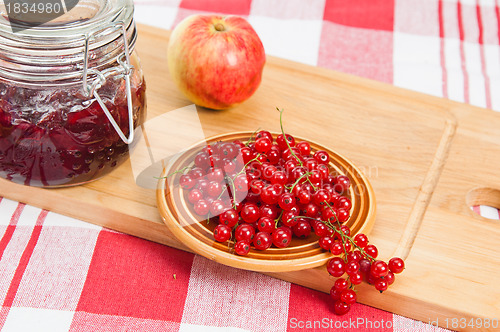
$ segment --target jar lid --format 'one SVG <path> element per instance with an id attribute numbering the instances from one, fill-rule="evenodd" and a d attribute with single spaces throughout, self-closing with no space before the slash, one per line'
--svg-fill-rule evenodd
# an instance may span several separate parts
<path id="1" fill-rule="evenodd" d="M 47 85 L 66 83 L 79 83 L 89 68 L 101 69 L 111 64 L 126 49 L 132 52 L 137 37 L 133 17 L 134 8 L 132 0 L 3 0 L 0 4 L 0 77 L 26 84 L 38 84 L 42 82 Z M 59 16 L 50 14 L 54 11 L 62 12 Z M 33 15 L 32 10 L 40 15 Z M 123 45 L 127 40 L 127 48 Z M 39 14 L 48 11 L 45 15 Z"/>

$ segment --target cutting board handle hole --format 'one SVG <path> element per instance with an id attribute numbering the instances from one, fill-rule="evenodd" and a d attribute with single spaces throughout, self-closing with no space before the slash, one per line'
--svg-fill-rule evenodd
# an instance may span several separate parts
<path id="1" fill-rule="evenodd" d="M 469 207 L 478 215 L 485 218 L 498 220 L 500 217 L 500 190 L 492 188 L 484 187 L 478 187 L 480 188 L 475 188 L 469 191 L 466 196 L 466 202 Z"/>

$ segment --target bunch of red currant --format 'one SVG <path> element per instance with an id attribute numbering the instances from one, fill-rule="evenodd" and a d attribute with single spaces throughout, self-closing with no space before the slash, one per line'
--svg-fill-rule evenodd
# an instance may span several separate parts
<path id="1" fill-rule="evenodd" d="M 330 294 L 335 301 L 334 310 L 336 314 L 345 314 L 356 301 L 354 287 L 364 280 L 382 292 L 394 281 L 394 273 L 400 273 L 404 268 L 404 262 L 398 258 L 391 259 L 389 264 L 376 260 L 378 249 L 368 242 L 368 238 L 363 233 L 352 237 L 348 226 L 344 224 L 349 218 L 352 205 L 349 195 L 350 181 L 348 177 L 333 170 L 329 167 L 330 155 L 323 150 L 313 151 L 307 141 L 296 142 L 291 135 L 285 134 L 282 126 L 282 133 L 274 139 L 271 133 L 263 130 L 256 133 L 247 141 L 219 142 L 208 145 L 195 155 L 192 168 L 180 177 L 179 183 L 185 191 L 187 200 L 192 204 L 194 212 L 200 216 L 217 220 L 218 224 L 215 228 L 213 234 L 216 241 L 234 243 L 234 252 L 239 255 L 248 255 L 252 244 L 257 250 L 265 250 L 272 246 L 283 248 L 291 243 L 292 237 L 307 238 L 313 231 L 319 239 L 319 246 L 335 255 L 327 264 L 328 273 L 337 278 Z M 341 278 L 345 273 L 348 278 Z"/>
<path id="2" fill-rule="evenodd" d="M 332 244 L 330 250 L 335 256 L 327 262 L 327 271 L 334 277 L 338 278 L 331 289 L 330 294 L 334 301 L 334 312 L 339 315 L 347 313 L 350 309 L 350 305 L 354 304 L 357 300 L 357 296 L 354 287 L 364 281 L 372 285 L 381 292 L 385 291 L 395 280 L 395 274 L 401 273 L 404 269 L 404 262 L 401 258 L 395 257 L 390 259 L 388 263 L 381 260 L 376 260 L 378 253 L 378 249 L 373 244 L 369 244 L 367 235 L 358 232 L 352 239 L 349 229 L 345 228 L 340 236 L 341 242 L 337 245 Z M 347 274 L 346 278 L 342 277 Z"/>

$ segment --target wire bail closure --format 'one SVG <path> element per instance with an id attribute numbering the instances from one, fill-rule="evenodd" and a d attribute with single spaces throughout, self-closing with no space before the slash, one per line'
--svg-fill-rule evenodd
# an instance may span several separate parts
<path id="1" fill-rule="evenodd" d="M 94 96 L 108 119 L 115 130 L 124 143 L 128 145 L 132 143 L 134 139 L 133 112 L 132 98 L 130 78 L 133 67 L 130 62 L 130 58 L 127 37 L 126 28 L 123 22 L 117 22 L 101 29 L 85 35 L 84 57 L 83 80 L 83 89 L 85 94 L 89 97 Z M 116 60 L 119 66 L 100 71 L 88 68 L 89 50 L 90 40 L 97 34 L 108 29 L 113 29 L 112 33 L 116 30 L 121 30 L 121 35 L 124 41 L 124 54 L 118 56 Z M 114 75 L 123 75 L 126 85 L 126 93 L 128 110 L 129 128 L 129 134 L 127 138 L 116 122 L 97 91 L 106 82 L 106 78 Z M 89 75 L 95 75 L 95 81 L 89 84 Z"/>

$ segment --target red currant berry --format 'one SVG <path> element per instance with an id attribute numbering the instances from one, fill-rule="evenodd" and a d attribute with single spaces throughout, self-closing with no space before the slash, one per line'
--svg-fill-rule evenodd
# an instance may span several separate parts
<path id="1" fill-rule="evenodd" d="M 269 181 L 277 170 L 277 167 L 273 165 L 262 166 L 262 178 L 263 178 L 268 181 Z"/>
<path id="2" fill-rule="evenodd" d="M 229 159 L 225 158 L 223 160 L 224 167 L 223 165 L 224 172 L 229 175 L 233 175 L 237 167 L 237 164 Z"/>
<path id="3" fill-rule="evenodd" d="M 295 145 L 295 140 L 291 135 L 287 134 L 285 134 L 286 138 L 286 142 L 284 137 L 283 134 L 279 134 L 281 135 L 278 135 L 276 141 L 281 151 L 285 151 L 290 145 L 290 147 L 294 147 Z M 288 145 L 287 143 L 288 141 Z"/>
<path id="4" fill-rule="evenodd" d="M 242 157 L 244 165 L 245 164 L 246 164 L 251 160 L 253 159 L 252 150 L 248 147 L 244 147 L 240 149 L 240 153 Z"/>
<path id="5" fill-rule="evenodd" d="M 188 195 L 188 201 L 192 204 L 194 204 L 203 198 L 203 194 L 201 190 L 195 188 L 191 190 Z"/>
<path id="6" fill-rule="evenodd" d="M 237 224 L 239 217 L 238 213 L 234 210 L 232 209 L 230 209 L 226 211 L 219 216 L 219 223 L 222 224 L 226 225 L 232 228 L 233 227 Z"/>
<path id="7" fill-rule="evenodd" d="M 378 279 L 378 278 L 375 277 L 369 273 L 368 274 L 368 275 L 366 279 L 366 282 L 371 285 L 374 285 Z"/>
<path id="8" fill-rule="evenodd" d="M 309 203 L 306 207 L 306 216 L 313 218 L 317 217 L 320 212 L 320 208 L 316 205 L 312 203 Z"/>
<path id="9" fill-rule="evenodd" d="M 233 199 L 235 198 L 232 198 L 230 202 L 230 206 L 233 207 L 234 210 L 238 213 L 240 212 L 243 206 L 244 205 L 240 202 Z"/>
<path id="10" fill-rule="evenodd" d="M 337 222 L 336 221 L 336 213 L 331 209 L 327 207 L 327 208 L 324 209 L 321 214 L 322 215 L 322 219 L 331 223 Z"/>
<path id="11" fill-rule="evenodd" d="M 351 234 L 350 228 L 348 226 L 344 225 L 343 224 L 340 228 L 340 231 L 346 236 L 350 236 Z"/>
<path id="12" fill-rule="evenodd" d="M 254 238 L 253 243 L 256 249 L 261 250 L 265 250 L 269 248 L 272 244 L 272 238 L 270 234 L 266 232 L 260 232 L 256 234 Z"/>
<path id="13" fill-rule="evenodd" d="M 318 162 L 313 158 L 311 157 L 306 159 L 304 164 L 308 171 L 310 171 L 317 170 L 318 164 Z"/>
<path id="14" fill-rule="evenodd" d="M 224 173 L 222 169 L 217 167 L 212 169 L 211 169 L 209 173 L 207 173 L 207 179 L 210 181 L 214 181 L 220 183 L 224 180 Z"/>
<path id="15" fill-rule="evenodd" d="M 338 315 L 344 315 L 349 312 L 350 308 L 350 305 L 341 301 L 342 300 L 336 300 L 334 304 L 334 313 Z"/>
<path id="16" fill-rule="evenodd" d="M 195 167 L 191 169 L 188 174 L 189 175 L 194 179 L 197 179 L 205 175 L 203 170 L 202 169 L 198 167 Z"/>
<path id="17" fill-rule="evenodd" d="M 231 228 L 226 225 L 220 224 L 216 226 L 213 233 L 215 240 L 219 242 L 225 242 L 229 240 L 231 236 Z"/>
<path id="18" fill-rule="evenodd" d="M 277 247 L 280 248 L 284 248 L 290 245 L 291 240 L 292 236 L 290 231 L 287 231 L 280 227 L 273 232 L 272 235 L 273 244 Z"/>
<path id="19" fill-rule="evenodd" d="M 255 150 L 260 153 L 266 153 L 270 150 L 272 145 L 272 141 L 269 139 L 265 137 L 260 137 L 262 138 L 257 139 L 255 143 Z"/>
<path id="20" fill-rule="evenodd" d="M 395 280 L 395 276 L 393 272 L 389 271 L 389 273 L 383 278 L 387 281 L 388 285 L 392 285 L 393 284 Z"/>
<path id="21" fill-rule="evenodd" d="M 217 154 L 215 154 L 209 157 L 210 161 L 210 165 L 212 168 L 219 167 L 223 166 L 222 162 L 222 158 Z M 210 170 L 206 172 L 208 173 Z"/>
<path id="22" fill-rule="evenodd" d="M 270 180 L 271 184 L 278 184 L 283 186 L 288 183 L 288 178 L 285 172 L 279 170 L 275 172 L 274 173 Z"/>
<path id="23" fill-rule="evenodd" d="M 351 201 L 346 197 L 341 196 L 337 201 L 334 206 L 338 209 L 344 209 L 348 211 L 351 209 L 352 205 Z"/>
<path id="24" fill-rule="evenodd" d="M 362 274 L 359 272 L 349 275 L 349 278 L 352 284 L 355 285 L 360 285 L 363 280 Z"/>
<path id="25" fill-rule="evenodd" d="M 258 206 L 252 203 L 245 203 L 242 208 L 242 209 L 240 213 L 241 218 L 247 223 L 253 223 L 257 221 L 260 217 L 260 210 Z"/>
<path id="26" fill-rule="evenodd" d="M 317 170 L 319 173 L 321 177 L 322 182 L 325 183 L 327 178 L 328 178 L 329 174 L 329 170 L 328 166 L 324 164 L 320 164 L 319 166 L 318 164 Z M 334 191 L 333 188 L 332 186 L 332 191 Z"/>
<path id="27" fill-rule="evenodd" d="M 334 277 L 341 277 L 345 272 L 345 262 L 339 257 L 334 257 L 328 261 L 327 265 L 327 269 L 328 273 Z"/>
<path id="28" fill-rule="evenodd" d="M 313 228 L 314 232 L 318 237 L 322 237 L 328 235 L 329 228 L 322 222 L 318 221 L 313 224 Z"/>
<path id="29" fill-rule="evenodd" d="M 378 260 L 372 264 L 370 272 L 371 275 L 376 278 L 380 278 L 386 276 L 389 271 L 389 267 L 388 266 L 384 261 Z"/>
<path id="30" fill-rule="evenodd" d="M 335 301 L 340 299 L 341 291 L 339 291 L 339 290 L 334 287 L 336 286 L 332 286 L 331 291 L 330 289 L 330 294 L 331 298 Z"/>
<path id="31" fill-rule="evenodd" d="M 281 221 L 284 226 L 291 227 L 295 226 L 298 222 L 298 217 L 297 219 L 298 214 L 297 210 L 293 209 L 292 210 L 286 211 L 284 211 L 281 217 Z"/>
<path id="32" fill-rule="evenodd" d="M 236 228 L 235 233 L 235 237 L 236 241 L 246 241 L 250 244 L 253 240 L 255 235 L 255 228 L 248 224 L 241 224 Z"/>
<path id="33" fill-rule="evenodd" d="M 323 249 L 326 250 L 330 250 L 333 242 L 334 242 L 332 237 L 328 236 L 322 236 L 318 241 L 319 246 Z"/>
<path id="34" fill-rule="evenodd" d="M 309 181 L 315 185 L 320 185 L 321 181 L 321 175 L 319 171 L 317 170 L 312 170 L 309 175 L 308 178 Z"/>
<path id="35" fill-rule="evenodd" d="M 286 161 L 293 160 L 297 161 L 302 159 L 300 158 L 304 158 L 300 155 L 300 151 L 297 148 L 293 147 L 291 149 L 287 149 L 282 152 L 282 158 Z"/>
<path id="36" fill-rule="evenodd" d="M 301 155 L 305 157 L 307 157 L 310 155 L 311 151 L 311 147 L 309 143 L 305 141 L 303 141 L 296 144 L 296 146 L 299 150 Z"/>
<path id="37" fill-rule="evenodd" d="M 366 280 L 370 274 L 371 268 L 371 264 L 369 260 L 367 259 L 362 259 L 359 261 L 360 267 L 360 271 L 365 281 Z"/>
<path id="38" fill-rule="evenodd" d="M 274 204 L 278 203 L 279 198 L 283 192 L 283 186 L 276 184 L 275 185 L 271 185 L 264 188 L 262 190 L 260 197 L 263 202 L 267 204 Z"/>
<path id="39" fill-rule="evenodd" d="M 352 251 L 352 246 L 350 241 L 345 241 L 343 244 L 344 248 L 344 252 L 347 254 Z"/>
<path id="40" fill-rule="evenodd" d="M 376 280 L 374 284 L 375 288 L 378 290 L 382 293 L 383 291 L 387 290 L 389 285 L 387 281 L 384 279 L 380 278 Z"/>
<path id="41" fill-rule="evenodd" d="M 356 251 L 349 252 L 346 257 L 348 262 L 352 261 L 359 262 L 363 257 L 360 251 L 358 250 L 354 250 Z"/>
<path id="42" fill-rule="evenodd" d="M 237 255 L 245 256 L 248 255 L 248 254 L 250 250 L 250 246 L 249 242 L 245 241 L 237 241 L 234 248 Z"/>
<path id="43" fill-rule="evenodd" d="M 395 257 L 393 258 L 391 258 L 388 265 L 390 270 L 391 271 L 395 274 L 401 273 L 404 270 L 405 266 L 404 262 L 401 258 Z"/>
<path id="44" fill-rule="evenodd" d="M 258 230 L 262 232 L 272 233 L 275 229 L 275 223 L 273 219 L 269 217 L 265 216 L 259 219 L 257 223 Z"/>
<path id="45" fill-rule="evenodd" d="M 281 157 L 281 152 L 278 150 L 274 149 L 270 149 L 267 153 L 267 158 L 270 164 L 274 165 L 278 164 L 279 161 Z"/>
<path id="46" fill-rule="evenodd" d="M 208 203 L 205 199 L 201 199 L 194 205 L 194 209 L 195 213 L 201 216 L 206 216 L 209 212 L 210 211 L 210 207 Z"/>
<path id="47" fill-rule="evenodd" d="M 319 189 L 319 190 L 315 192 L 312 196 L 313 202 L 318 205 L 326 205 L 330 200 L 330 195 L 327 190 L 323 189 Z"/>
<path id="48" fill-rule="evenodd" d="M 265 182 L 262 180 L 258 179 L 254 179 L 249 182 L 250 186 L 250 189 L 253 193 L 261 195 L 262 190 L 265 186 Z"/>
<path id="49" fill-rule="evenodd" d="M 309 222 L 302 218 L 299 218 L 297 223 L 292 228 L 293 233 L 296 237 L 301 238 L 306 238 L 310 235 L 311 231 L 311 226 Z"/>
<path id="50" fill-rule="evenodd" d="M 271 133 L 269 131 L 261 130 L 256 134 L 255 139 L 257 140 L 261 138 L 266 138 L 273 142 L 273 137 Z"/>
<path id="51" fill-rule="evenodd" d="M 378 250 L 375 245 L 369 244 L 364 249 L 365 254 L 370 256 L 370 257 L 374 259 L 377 258 L 378 254 Z"/>
<path id="52" fill-rule="evenodd" d="M 345 222 L 349 219 L 350 215 L 348 211 L 345 209 L 338 209 L 336 214 L 337 216 L 337 220 L 341 223 Z"/>
<path id="53" fill-rule="evenodd" d="M 349 275 L 355 274 L 355 273 L 359 272 L 360 266 L 358 262 L 354 261 L 349 261 L 346 265 L 346 273 Z"/>
<path id="54" fill-rule="evenodd" d="M 219 196 L 222 192 L 223 189 L 221 184 L 218 182 L 212 181 L 210 182 L 209 183 L 207 189 L 207 195 L 210 197 L 215 198 Z"/>
<path id="55" fill-rule="evenodd" d="M 343 291 L 347 289 L 349 284 L 348 284 L 347 280 L 343 278 L 340 278 L 336 280 L 334 284 L 335 289 L 340 290 L 338 291 Z"/>
<path id="56" fill-rule="evenodd" d="M 227 208 L 224 204 L 220 199 L 213 201 L 210 206 L 210 214 L 213 216 L 218 216 L 222 214 L 223 212 L 227 210 Z"/>
<path id="57" fill-rule="evenodd" d="M 344 175 L 339 175 L 335 177 L 334 182 L 334 188 L 338 193 L 342 193 L 347 192 L 350 186 L 350 181 L 348 177 Z"/>
<path id="58" fill-rule="evenodd" d="M 368 238 L 365 234 L 361 233 L 357 234 L 356 234 L 354 238 L 354 241 L 356 245 L 362 248 L 364 248 L 367 246 L 368 242 Z"/>
<path id="59" fill-rule="evenodd" d="M 233 143 L 229 142 L 228 142 L 222 144 L 219 150 L 220 155 L 231 160 L 238 156 L 241 147 L 234 142 Z"/>
<path id="60" fill-rule="evenodd" d="M 280 226 L 278 229 L 285 231 L 290 237 L 291 238 L 293 233 L 292 229 L 290 227 L 286 226 Z"/>
<path id="61" fill-rule="evenodd" d="M 200 152 L 195 155 L 194 162 L 195 166 L 201 168 L 201 169 L 205 169 L 209 167 L 210 166 L 209 155 L 208 153 L 204 152 Z"/>
<path id="62" fill-rule="evenodd" d="M 357 297 L 355 292 L 351 289 L 347 289 L 343 291 L 342 292 L 340 298 L 341 301 L 347 304 L 351 305 L 355 303 L 356 303 Z"/>
<path id="63" fill-rule="evenodd" d="M 343 246 L 341 242 L 337 240 L 332 243 L 330 250 L 331 251 L 333 255 L 339 255 L 343 253 L 344 251 L 344 250 Z"/>
<path id="64" fill-rule="evenodd" d="M 179 183 L 182 188 L 186 190 L 192 189 L 195 185 L 196 183 L 194 179 L 189 175 L 187 174 L 185 174 L 180 177 Z"/>
<path id="65" fill-rule="evenodd" d="M 265 204 L 260 207 L 260 213 L 261 217 L 268 217 L 272 219 L 276 219 L 278 215 L 278 209 L 275 205 L 271 205 Z"/>
<path id="66" fill-rule="evenodd" d="M 194 188 L 197 189 L 199 189 L 206 197 L 207 189 L 208 191 L 208 186 L 209 182 L 206 179 L 202 178 L 200 179 L 198 179 L 196 184 Z"/>
<path id="67" fill-rule="evenodd" d="M 302 167 L 298 166 L 290 170 L 291 177 L 293 181 L 297 181 L 298 180 L 302 183 L 307 180 L 306 175 L 307 171 Z M 296 185 L 294 188 L 300 189 L 300 187 Z"/>
<path id="68" fill-rule="evenodd" d="M 327 152 L 326 151 L 318 150 L 320 151 L 316 151 L 313 156 L 319 164 L 328 164 L 330 158 Z"/>
<path id="69" fill-rule="evenodd" d="M 299 203 L 303 204 L 307 204 L 311 202 L 312 196 L 309 192 L 302 190 L 301 189 L 298 193 L 297 198 Z"/>
<path id="70" fill-rule="evenodd" d="M 295 198 L 292 194 L 288 193 L 285 193 L 281 195 L 278 202 L 280 207 L 284 210 L 287 211 L 291 210 L 294 206 L 296 206 Z"/>

